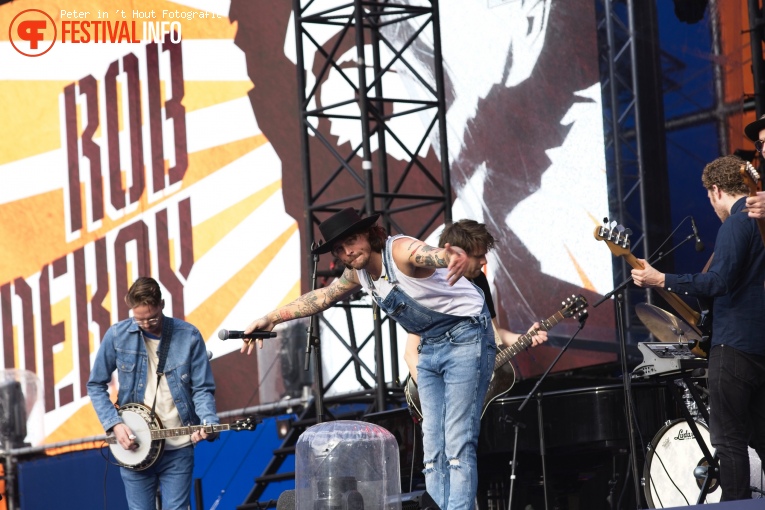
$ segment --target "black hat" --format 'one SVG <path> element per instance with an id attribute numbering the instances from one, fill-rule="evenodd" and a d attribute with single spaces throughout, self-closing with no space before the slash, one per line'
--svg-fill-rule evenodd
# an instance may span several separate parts
<path id="1" fill-rule="evenodd" d="M 355 209 L 351 208 L 346 208 L 336 213 L 326 220 L 320 223 L 319 227 L 325 242 L 312 250 L 312 254 L 318 254 L 327 253 L 332 250 L 334 243 L 347 237 L 355 232 L 367 228 L 375 223 L 380 215 L 374 214 L 366 218 L 361 218 Z"/>
<path id="2" fill-rule="evenodd" d="M 747 125 L 744 129 L 746 136 L 753 142 L 759 140 L 759 132 L 765 128 L 765 114 L 758 119 Z"/>

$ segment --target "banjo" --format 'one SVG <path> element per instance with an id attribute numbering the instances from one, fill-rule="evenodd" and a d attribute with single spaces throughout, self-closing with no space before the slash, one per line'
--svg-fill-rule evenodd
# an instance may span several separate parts
<path id="1" fill-rule="evenodd" d="M 193 425 L 183 427 L 164 429 L 158 417 L 151 418 L 151 411 L 146 405 L 135 403 L 129 403 L 120 407 L 118 412 L 124 422 L 131 430 L 136 437 L 135 441 L 139 448 L 132 450 L 125 450 L 117 441 L 116 436 L 112 433 L 108 434 L 105 441 L 108 445 L 112 454 L 120 466 L 136 471 L 142 471 L 152 466 L 164 451 L 164 439 L 192 434 L 196 431 L 203 430 L 208 433 L 213 433 L 225 431 L 233 431 L 254 430 L 259 420 L 251 418 L 242 419 L 230 424 Z"/>

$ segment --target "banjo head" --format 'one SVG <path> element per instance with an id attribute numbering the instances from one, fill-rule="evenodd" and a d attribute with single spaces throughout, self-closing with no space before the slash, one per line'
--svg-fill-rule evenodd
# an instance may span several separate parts
<path id="1" fill-rule="evenodd" d="M 137 471 L 147 469 L 156 462 L 164 448 L 164 439 L 152 440 L 151 435 L 152 430 L 161 429 L 161 423 L 155 415 L 154 421 L 150 421 L 151 412 L 147 407 L 140 404 L 126 404 L 120 408 L 119 413 L 123 421 L 131 430 L 136 437 L 135 441 L 139 446 L 134 450 L 126 450 L 117 443 L 109 446 L 113 456 L 121 466 Z"/>

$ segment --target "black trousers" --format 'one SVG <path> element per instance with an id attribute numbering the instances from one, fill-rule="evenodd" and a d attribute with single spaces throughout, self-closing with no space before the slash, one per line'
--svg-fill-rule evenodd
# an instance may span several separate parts
<path id="1" fill-rule="evenodd" d="M 720 482 L 722 490 L 722 501 L 751 499 L 749 446 L 756 450 L 761 459 L 765 460 L 765 357 L 745 353 L 725 345 L 717 345 L 712 348 L 709 358 L 708 387 L 710 395 L 710 431 L 712 444 L 716 449 L 720 464 Z"/>

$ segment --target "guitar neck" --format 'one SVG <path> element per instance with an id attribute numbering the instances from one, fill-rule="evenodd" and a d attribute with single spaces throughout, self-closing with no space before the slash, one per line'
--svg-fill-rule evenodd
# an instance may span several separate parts
<path id="1" fill-rule="evenodd" d="M 748 188 L 750 197 L 757 196 L 758 192 L 762 191 L 762 182 L 761 177 L 754 167 L 749 163 L 741 165 L 740 173 L 744 181 Z M 765 219 L 757 219 L 756 221 L 764 246 L 765 244 Z"/>
<path id="2" fill-rule="evenodd" d="M 510 346 L 503 349 L 497 353 L 495 360 L 495 365 L 494 370 L 496 370 L 507 362 L 519 353 L 532 345 L 534 334 L 540 330 L 548 331 L 565 318 L 560 311 L 545 320 L 540 322 L 540 328 L 532 331 L 520 336 L 518 340 Z"/>
<path id="3" fill-rule="evenodd" d="M 701 331 L 697 325 L 700 319 L 700 314 L 694 310 L 684 301 L 677 295 L 660 288 L 653 288 L 696 332 L 701 335 Z M 636 269 L 644 269 L 644 267 L 631 253 L 623 255 L 627 263 L 632 267 Z"/>
<path id="4" fill-rule="evenodd" d="M 230 424 L 216 424 L 212 425 L 194 425 L 190 426 L 166 429 L 151 430 L 151 439 L 154 440 L 190 435 L 199 430 L 204 430 L 208 433 L 227 431 L 231 428 Z"/>

